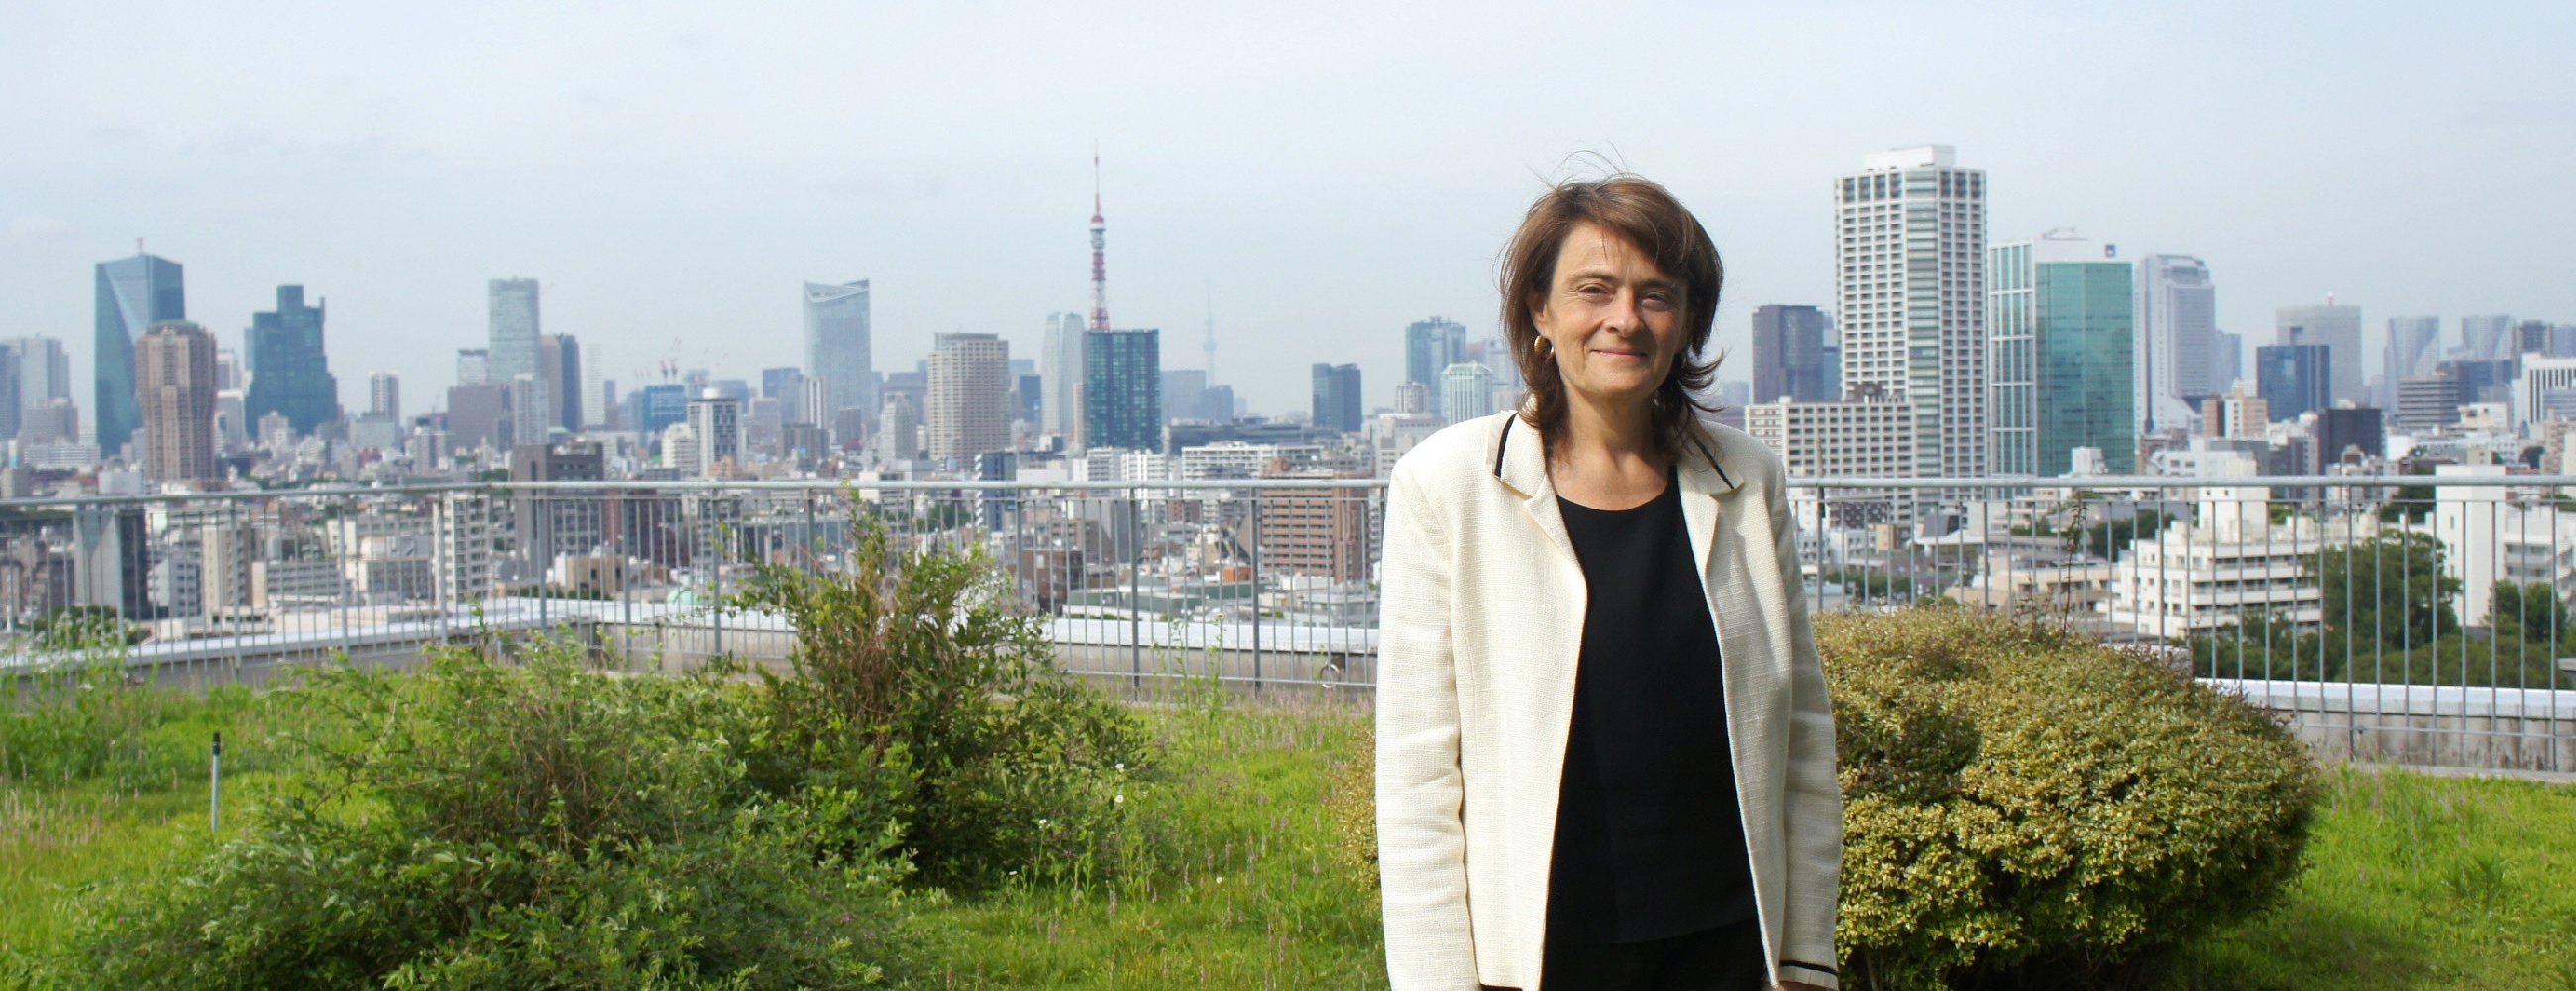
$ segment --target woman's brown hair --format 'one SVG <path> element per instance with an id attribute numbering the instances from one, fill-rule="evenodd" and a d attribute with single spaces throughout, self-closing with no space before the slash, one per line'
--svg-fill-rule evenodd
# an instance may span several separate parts
<path id="1" fill-rule="evenodd" d="M 1636 245 L 1659 270 L 1683 284 L 1681 321 L 1689 342 L 1651 398 L 1656 443 L 1667 458 L 1681 458 L 1696 414 L 1717 410 L 1694 397 L 1711 383 L 1721 356 L 1697 361 L 1711 334 L 1723 281 L 1722 261 L 1710 235 L 1664 186 L 1632 175 L 1618 174 L 1599 181 L 1559 183 L 1538 198 L 1504 248 L 1502 274 L 1503 326 L 1528 393 L 1519 414 L 1538 429 L 1552 451 L 1562 437 L 1569 404 L 1555 357 L 1533 349 L 1539 337 L 1533 312 L 1552 289 L 1556 265 L 1564 240 L 1579 226 L 1592 223 Z"/>

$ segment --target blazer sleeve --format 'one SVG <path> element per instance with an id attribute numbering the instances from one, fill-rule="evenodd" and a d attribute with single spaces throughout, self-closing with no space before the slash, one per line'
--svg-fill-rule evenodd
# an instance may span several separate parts
<path id="1" fill-rule="evenodd" d="M 1842 821 L 1834 722 L 1827 682 L 1817 651 L 1798 558 L 1794 518 L 1786 498 L 1783 472 L 1772 472 L 1765 487 L 1774 528 L 1790 636 L 1792 692 L 1785 789 L 1788 890 L 1784 914 L 1779 979 L 1837 988 L 1835 933 L 1837 923 L 1842 840 Z"/>
<path id="2" fill-rule="evenodd" d="M 1475 991 L 1479 984 L 1467 898 L 1460 709 L 1451 636 L 1451 554 L 1440 517 L 1401 463 L 1389 487 L 1381 590 L 1376 747 L 1376 802 L 1387 966 L 1392 991 Z"/>

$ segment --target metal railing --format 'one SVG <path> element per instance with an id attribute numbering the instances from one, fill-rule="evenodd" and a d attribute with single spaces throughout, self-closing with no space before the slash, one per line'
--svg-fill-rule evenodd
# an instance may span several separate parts
<path id="1" fill-rule="evenodd" d="M 47 619 L 77 605 L 114 612 L 151 635 L 129 652 L 132 664 L 186 680 L 252 680 L 342 651 L 366 663 L 407 664 L 429 645 L 550 630 L 570 632 L 616 663 L 683 668 L 720 654 L 775 662 L 794 648 L 783 618 L 724 605 L 760 567 L 846 570 L 854 515 L 874 517 L 903 545 L 978 545 L 1028 609 L 1043 617 L 1064 670 L 1150 696 L 1212 685 L 1245 692 L 1366 693 L 1375 682 L 1378 553 L 1383 541 L 1383 480 L 1298 478 L 1031 484 L 969 481 L 593 482 L 450 484 L 0 502 L 0 614 L 19 664 L 32 662 Z M 2274 709 L 2330 756 L 2410 763 L 2576 770 L 2576 628 L 2576 476 L 2449 476 L 2009 479 L 1796 479 L 1790 493 L 1810 605 L 1821 611 L 1888 611 L 1932 600 L 2061 623 L 2166 662 Z"/>

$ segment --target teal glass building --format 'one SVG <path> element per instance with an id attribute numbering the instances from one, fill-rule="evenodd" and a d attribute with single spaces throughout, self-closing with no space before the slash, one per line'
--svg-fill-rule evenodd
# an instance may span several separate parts
<path id="1" fill-rule="evenodd" d="M 311 434 L 319 426 L 337 420 L 339 413 L 336 377 L 329 371 L 324 338 L 325 313 L 323 307 L 306 305 L 303 286 L 283 285 L 276 290 L 277 309 L 269 312 L 255 312 L 246 335 L 252 372 L 250 389 L 245 399 L 244 418 L 252 423 L 273 412 L 285 415 L 298 435 Z"/>
<path id="2" fill-rule="evenodd" d="M 1159 329 L 1086 331 L 1084 353 L 1085 366 L 1083 408 L 1086 446 L 1160 452 L 1163 445 L 1162 377 L 1159 362 Z"/>
<path id="3" fill-rule="evenodd" d="M 2070 472 L 2076 447 L 2100 448 L 2107 469 L 2118 474 L 2136 472 L 2136 351 L 2134 265 L 2110 257 L 2110 249 L 2069 237 L 2043 236 L 2040 240 L 2000 245 L 1990 249 L 1991 405 L 1994 421 L 1991 469 L 1998 475 L 2053 477 Z"/>

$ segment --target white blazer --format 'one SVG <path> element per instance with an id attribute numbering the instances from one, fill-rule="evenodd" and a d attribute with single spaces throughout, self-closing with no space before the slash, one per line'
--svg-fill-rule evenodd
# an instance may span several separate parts
<path id="1" fill-rule="evenodd" d="M 1539 991 L 1554 826 L 1587 601 L 1585 577 L 1563 524 L 1537 430 L 1510 412 L 1459 423 L 1423 441 L 1394 467 L 1386 519 L 1377 711 L 1377 808 L 1387 961 L 1394 991 L 1474 991 L 1481 984 Z M 1780 459 L 1739 430 L 1707 425 L 1678 469 L 1683 510 L 1721 647 L 1732 764 L 1771 979 L 1837 986 L 1835 940 L 1842 825 L 1832 716 L 1803 593 Z"/>

